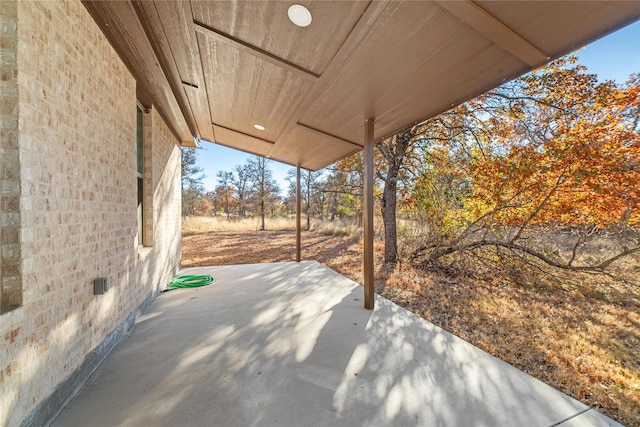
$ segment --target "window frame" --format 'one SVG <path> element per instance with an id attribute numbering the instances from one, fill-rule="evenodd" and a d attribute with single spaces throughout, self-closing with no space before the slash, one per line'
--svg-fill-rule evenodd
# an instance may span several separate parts
<path id="1" fill-rule="evenodd" d="M 137 102 L 136 109 L 136 168 L 137 190 L 137 219 L 138 241 L 138 246 L 145 246 L 145 217 L 144 212 L 145 206 L 144 197 L 145 193 L 144 176 L 144 169 L 145 165 L 144 158 L 144 142 L 145 144 L 144 131 L 144 119 L 145 109 Z"/>

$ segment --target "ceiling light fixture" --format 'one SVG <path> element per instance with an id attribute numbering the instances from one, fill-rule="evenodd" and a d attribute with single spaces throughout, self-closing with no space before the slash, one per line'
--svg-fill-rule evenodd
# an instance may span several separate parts
<path id="1" fill-rule="evenodd" d="M 288 16 L 291 21 L 296 25 L 302 27 L 306 27 L 310 24 L 312 20 L 312 16 L 309 10 L 305 7 L 298 4 L 294 4 L 289 7 L 288 12 Z"/>
<path id="2" fill-rule="evenodd" d="M 263 131 L 265 130 L 265 127 L 262 125 L 258 124 L 254 124 L 254 128 L 258 130 Z"/>

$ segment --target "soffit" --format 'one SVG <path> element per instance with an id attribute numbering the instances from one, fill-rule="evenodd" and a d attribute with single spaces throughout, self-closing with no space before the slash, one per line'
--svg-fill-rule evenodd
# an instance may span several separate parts
<path id="1" fill-rule="evenodd" d="M 375 137 L 377 141 L 445 110 L 639 18 L 640 2 L 592 1 L 548 1 L 542 2 L 472 1 L 301 1 L 314 15 L 310 27 L 297 27 L 288 20 L 287 9 L 293 2 L 234 1 L 122 2 L 88 2 L 84 3 L 143 87 L 183 141 L 189 142 L 190 136 L 314 170 L 332 163 L 362 148 L 364 119 L 375 118 Z M 266 126 L 264 132 L 254 128 L 254 123 Z"/>
<path id="2" fill-rule="evenodd" d="M 154 104 L 164 119 L 169 125 L 175 136 L 185 145 L 193 145 L 193 125 L 187 121 L 191 120 L 191 114 L 185 114 L 186 109 L 181 96 L 176 96 L 175 90 L 166 76 L 166 72 L 159 62 L 154 47 L 158 41 L 149 39 L 145 34 L 145 29 L 136 14 L 134 4 L 128 1 L 100 2 L 84 2 L 83 3 L 104 33 L 127 67 L 136 80 L 136 88 L 138 100 L 147 108 Z"/>

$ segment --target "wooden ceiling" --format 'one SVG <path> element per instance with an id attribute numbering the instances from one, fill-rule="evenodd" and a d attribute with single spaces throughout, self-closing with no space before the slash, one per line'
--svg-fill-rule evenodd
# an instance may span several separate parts
<path id="1" fill-rule="evenodd" d="M 294 1 L 87 1 L 83 2 L 137 80 L 139 101 L 156 107 L 185 146 L 199 140 L 209 141 L 315 171 L 363 148 L 364 119 L 375 118 L 375 140 L 387 137 L 479 94 L 640 18 L 640 2 L 636 1 L 325 1 L 298 1 L 310 10 L 314 19 L 309 27 L 298 27 L 288 19 L 287 10 Z M 255 124 L 263 125 L 265 130 L 256 130 Z"/>

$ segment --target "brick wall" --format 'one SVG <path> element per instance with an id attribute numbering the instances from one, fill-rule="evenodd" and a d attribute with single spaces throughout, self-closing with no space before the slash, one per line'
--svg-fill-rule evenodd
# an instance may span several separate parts
<path id="1" fill-rule="evenodd" d="M 18 92 L 16 147 L 19 153 L 20 192 L 21 306 L 0 316 L 0 425 L 17 426 L 84 362 L 90 353 L 146 299 L 153 298 L 175 272 L 180 254 L 180 152 L 175 139 L 157 112 L 152 108 L 145 116 L 145 206 L 151 246 L 139 248 L 137 236 L 136 122 L 136 96 L 135 81 L 80 2 L 2 1 L 2 7 L 10 3 L 17 7 L 17 80 Z M 92 279 L 101 276 L 108 277 L 110 288 L 105 295 L 93 296 Z"/>
<path id="2" fill-rule="evenodd" d="M 13 1 L 1 1 L 0 7 L 0 168 L 0 314 L 10 311 L 21 305 L 22 301 L 22 287 L 20 269 L 20 211 L 19 207 L 20 189 L 20 171 L 18 142 L 18 97 L 17 68 L 17 4 Z"/>

